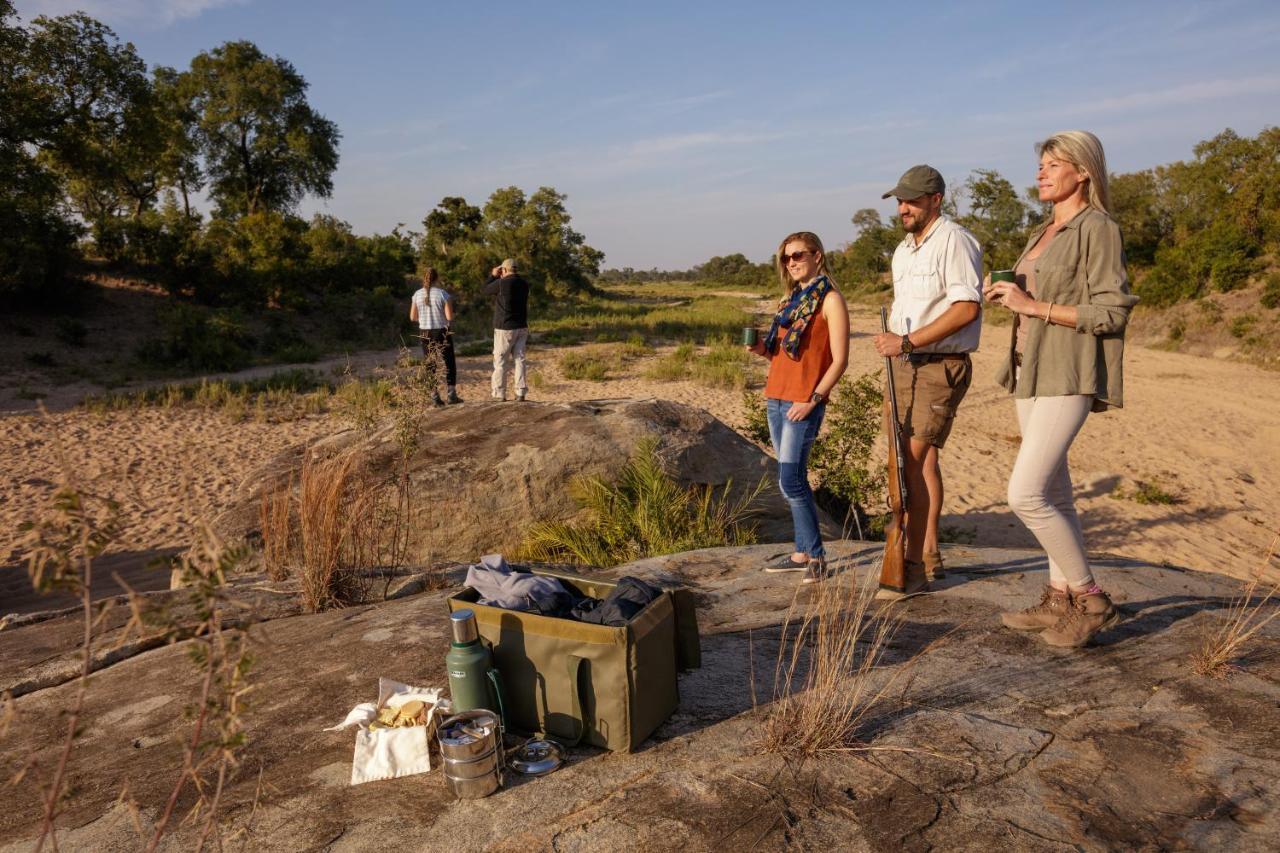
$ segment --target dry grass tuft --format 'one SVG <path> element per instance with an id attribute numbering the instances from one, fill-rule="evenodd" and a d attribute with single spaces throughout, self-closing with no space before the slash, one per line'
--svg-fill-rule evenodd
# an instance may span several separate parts
<path id="1" fill-rule="evenodd" d="M 290 575 L 289 562 L 290 554 L 296 551 L 297 545 L 291 522 L 291 497 L 293 483 L 289 482 L 278 489 L 263 491 L 260 509 L 260 527 L 262 532 L 264 568 L 273 580 L 283 580 Z"/>
<path id="2" fill-rule="evenodd" d="M 1193 669 L 1197 674 L 1222 679 L 1240 668 L 1234 663 L 1241 655 L 1244 648 L 1256 634 L 1280 614 L 1280 578 L 1264 579 L 1271 569 L 1280 535 L 1273 538 L 1266 554 L 1239 595 L 1234 598 L 1229 606 L 1224 620 L 1206 633 L 1199 648 L 1192 655 Z"/>
<path id="3" fill-rule="evenodd" d="M 861 585 L 853 572 L 844 572 L 818 585 L 806 602 L 798 590 L 785 617 L 775 668 L 772 703 L 767 707 L 759 739 L 761 750 L 801 761 L 829 752 L 868 749 L 858 736 L 871 714 L 885 702 L 890 691 L 910 668 L 902 665 L 886 675 L 875 672 L 901 622 L 901 609 L 873 607 L 878 570 L 869 572 Z"/>
<path id="4" fill-rule="evenodd" d="M 361 521 L 369 516 L 377 501 L 377 489 L 354 471 L 355 457 L 349 453 L 331 460 L 315 461 L 308 456 L 302 468 L 299 493 L 299 534 L 302 592 L 304 605 L 313 612 L 362 600 L 365 581 L 352 555 L 364 551 L 363 543 L 357 541 L 366 527 Z"/>

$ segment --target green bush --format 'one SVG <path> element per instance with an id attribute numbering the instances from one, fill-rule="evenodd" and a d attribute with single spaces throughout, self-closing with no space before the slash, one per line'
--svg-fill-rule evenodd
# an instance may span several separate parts
<path id="1" fill-rule="evenodd" d="M 1229 325 L 1229 331 L 1232 336 L 1238 339 L 1244 339 L 1250 330 L 1256 322 L 1257 318 L 1251 314 L 1243 314 L 1234 318 Z"/>
<path id="2" fill-rule="evenodd" d="M 1187 256 L 1188 252 L 1182 247 L 1163 247 L 1156 252 L 1156 264 L 1140 281 L 1135 289 L 1145 305 L 1152 307 L 1164 307 L 1200 295 L 1206 282 L 1204 276 L 1195 271 Z"/>
<path id="3" fill-rule="evenodd" d="M 560 359 L 560 366 L 561 372 L 566 379 L 574 380 L 603 381 L 608 379 L 608 365 L 603 362 L 596 353 L 568 352 L 562 355 Z"/>
<path id="4" fill-rule="evenodd" d="M 1280 272 L 1273 272 L 1268 277 L 1264 286 L 1260 299 L 1261 305 L 1269 309 L 1275 309 L 1280 307 Z"/>
<path id="5" fill-rule="evenodd" d="M 67 273 L 77 256 L 75 241 L 82 228 L 63 216 L 59 183 L 55 177 L 20 146 L 10 146 L 7 141 L 0 145 L 0 238 L 0 307 L 8 308 L 20 305 L 42 305 L 65 309 L 61 296 L 66 291 Z"/>
<path id="6" fill-rule="evenodd" d="M 1148 481 L 1138 481 L 1133 492 L 1121 495 L 1142 505 L 1175 505 L 1182 502 L 1180 497 L 1166 490 L 1156 483 Z"/>
<path id="7" fill-rule="evenodd" d="M 55 328 L 55 337 L 61 342 L 69 346 L 82 347 L 86 342 L 88 330 L 84 323 L 74 318 L 62 317 L 57 320 Z"/>
<path id="8" fill-rule="evenodd" d="M 1228 292 L 1244 287 L 1253 271 L 1254 263 L 1250 258 L 1238 251 L 1233 251 L 1214 258 L 1210 268 L 1210 279 L 1215 290 L 1223 292 Z"/>
<path id="9" fill-rule="evenodd" d="M 749 366 L 754 356 L 728 338 L 720 337 L 713 341 L 707 353 L 693 360 L 691 371 L 692 378 L 700 384 L 715 388 L 742 389 L 746 387 Z"/>
<path id="10" fill-rule="evenodd" d="M 757 443 L 770 448 L 772 440 L 768 422 L 766 401 L 762 394 L 744 390 L 743 401 L 746 416 L 743 431 L 746 436 Z"/>
<path id="11" fill-rule="evenodd" d="M 882 428 L 883 410 L 883 394 L 878 371 L 871 371 L 856 378 L 842 377 L 827 406 L 823 431 L 814 445 L 809 464 L 818 479 L 817 497 L 828 512 L 853 524 L 866 539 L 874 532 L 871 508 L 880 498 L 885 487 L 886 467 L 881 460 L 871 460 L 873 445 Z"/>
<path id="12" fill-rule="evenodd" d="M 241 369 L 250 363 L 254 340 L 242 318 L 235 311 L 223 310 L 210 311 L 179 302 L 162 315 L 160 336 L 149 339 L 140 346 L 138 356 L 142 361 L 159 366 L 214 371 L 231 371 Z"/>
<path id="13" fill-rule="evenodd" d="M 598 477 L 581 477 L 571 483 L 571 494 L 587 516 L 582 522 L 542 522 L 530 527 L 519 553 L 519 558 L 556 562 L 571 561 L 592 566 L 613 566 L 645 557 L 710 547 L 749 544 L 755 541 L 754 526 L 749 523 L 750 509 L 764 486 L 763 480 L 752 490 L 743 492 L 736 501 L 729 499 L 730 484 L 718 495 L 709 488 L 684 488 L 666 472 L 657 453 L 657 439 L 649 438 L 642 441 L 613 483 Z"/>
<path id="14" fill-rule="evenodd" d="M 883 395 L 878 371 L 871 371 L 856 378 L 842 377 L 827 405 L 823 428 L 814 442 L 810 457 L 809 467 L 817 482 L 815 496 L 820 506 L 835 517 L 853 525 L 864 539 L 882 538 L 884 524 L 883 513 L 871 510 L 884 494 L 886 467 L 878 460 L 872 460 L 871 452 L 882 427 L 883 413 Z M 745 432 L 748 437 L 766 446 L 770 445 L 766 399 L 760 394 L 748 393 L 743 397 L 747 412 Z"/>

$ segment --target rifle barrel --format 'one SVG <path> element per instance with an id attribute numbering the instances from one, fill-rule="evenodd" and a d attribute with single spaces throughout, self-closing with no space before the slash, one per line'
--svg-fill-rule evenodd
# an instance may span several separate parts
<path id="1" fill-rule="evenodd" d="M 891 419 L 889 439 L 892 443 L 896 463 L 900 498 L 904 509 L 907 503 L 907 488 L 905 480 L 905 460 L 902 446 L 892 362 L 892 357 L 886 357 L 886 377 L 889 400 Z M 887 333 L 888 310 L 882 306 L 880 316 L 882 333 Z"/>

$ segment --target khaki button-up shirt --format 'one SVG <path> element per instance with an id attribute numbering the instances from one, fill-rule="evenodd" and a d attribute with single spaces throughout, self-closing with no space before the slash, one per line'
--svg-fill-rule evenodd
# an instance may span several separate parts
<path id="1" fill-rule="evenodd" d="M 1032 317 L 1018 318 L 1029 325 L 1021 367 L 1015 377 L 1013 352 L 1016 341 L 1011 333 L 1008 355 L 997 376 L 997 382 L 1020 398 L 1093 394 L 1093 412 L 1124 405 L 1122 367 L 1125 328 L 1131 307 L 1139 301 L 1129 290 L 1120 231 L 1116 222 L 1103 212 L 1089 206 L 1063 225 L 1035 263 L 1037 300 L 1076 307 L 1076 327 L 1051 325 Z M 1045 223 L 1032 234 L 1021 255 L 1025 256 L 1035 245 L 1050 223 Z"/>
<path id="2" fill-rule="evenodd" d="M 908 233 L 895 250 L 892 261 L 894 298 L 887 328 L 897 335 L 909 334 L 933 322 L 957 302 L 974 302 L 981 306 L 981 250 L 975 237 L 963 227 L 944 216 L 940 216 L 917 246 L 914 235 Z M 980 313 L 975 319 L 949 336 L 919 349 L 920 353 L 965 353 L 977 350 L 982 326 Z"/>

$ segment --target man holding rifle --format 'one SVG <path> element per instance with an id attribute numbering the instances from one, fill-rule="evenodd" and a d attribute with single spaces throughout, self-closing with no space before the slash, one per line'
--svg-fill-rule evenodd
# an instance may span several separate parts
<path id="1" fill-rule="evenodd" d="M 978 348 L 981 324 L 981 251 L 976 237 L 941 213 L 946 184 L 938 171 L 924 164 L 910 168 L 883 198 L 896 197 L 900 218 L 907 235 L 895 250 L 892 263 L 894 298 L 887 330 L 874 338 L 875 349 L 890 362 L 904 459 L 906 528 L 903 576 L 887 583 L 883 574 L 879 598 L 897 598 L 927 590 L 929 580 L 944 576 L 937 537 L 944 492 L 938 456 L 949 434 L 958 407 L 970 385 L 972 368 L 969 354 Z"/>

